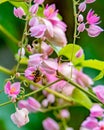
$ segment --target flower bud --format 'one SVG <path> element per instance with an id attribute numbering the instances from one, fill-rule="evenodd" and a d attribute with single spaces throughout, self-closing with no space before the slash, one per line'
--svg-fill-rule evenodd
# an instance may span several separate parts
<path id="1" fill-rule="evenodd" d="M 90 129 L 95 129 L 93 128 L 97 127 L 98 123 L 97 119 L 92 117 L 88 117 L 82 124 L 82 128 L 83 127 Z"/>
<path id="2" fill-rule="evenodd" d="M 14 123 L 15 124 L 19 127 L 20 127 L 28 123 L 29 122 L 28 113 L 29 113 L 27 109 L 26 108 L 22 108 L 20 111 L 17 107 L 15 114 L 14 112 L 11 116 L 11 119 Z"/>
<path id="3" fill-rule="evenodd" d="M 60 111 L 60 116 L 63 118 L 69 118 L 70 116 L 70 114 L 68 110 L 66 109 L 64 109 Z"/>
<path id="4" fill-rule="evenodd" d="M 26 100 L 20 100 L 18 103 L 18 105 L 19 109 L 26 108 L 27 109 L 28 108 L 28 104 Z"/>
<path id="5" fill-rule="evenodd" d="M 102 117 L 103 115 L 104 110 L 99 106 L 101 105 L 96 104 L 94 105 L 93 106 L 90 110 L 90 116 L 93 117 Z"/>
<path id="6" fill-rule="evenodd" d="M 41 4 L 45 1 L 43 0 L 34 0 L 34 3 Z"/>
<path id="7" fill-rule="evenodd" d="M 86 24 L 83 23 L 79 24 L 79 25 L 77 29 L 79 32 L 83 32 L 85 29 L 85 25 Z"/>
<path id="8" fill-rule="evenodd" d="M 29 10 L 29 12 L 33 13 L 31 14 L 36 14 L 38 10 L 38 4 L 35 4 L 31 6 Z"/>
<path id="9" fill-rule="evenodd" d="M 29 26 L 31 26 L 31 27 L 35 26 L 39 24 L 39 22 L 38 18 L 34 17 L 32 17 L 29 22 Z"/>
<path id="10" fill-rule="evenodd" d="M 43 123 L 44 130 L 59 130 L 59 124 L 58 126 L 57 122 L 50 118 L 48 118 L 44 120 Z"/>
<path id="11" fill-rule="evenodd" d="M 50 103 L 54 103 L 55 101 L 55 96 L 53 94 L 49 94 L 47 97 L 48 102 Z"/>
<path id="12" fill-rule="evenodd" d="M 79 58 L 83 55 L 83 50 L 81 49 L 77 51 L 75 55 L 78 59 Z"/>
<path id="13" fill-rule="evenodd" d="M 86 0 L 84 1 L 88 4 L 95 2 L 97 0 Z"/>
<path id="14" fill-rule="evenodd" d="M 103 85 L 99 85 L 95 87 L 94 86 L 93 90 L 100 101 L 104 103 L 104 86 Z"/>
<path id="15" fill-rule="evenodd" d="M 25 15 L 25 13 L 23 9 L 21 7 L 17 8 L 14 7 L 14 15 L 19 18 L 22 18 L 23 15 Z"/>
<path id="16" fill-rule="evenodd" d="M 82 14 L 81 13 L 78 17 L 78 22 L 81 22 L 79 23 L 83 22 L 83 18 L 84 19 Z"/>
<path id="17" fill-rule="evenodd" d="M 41 106 L 39 102 L 35 99 L 33 97 L 29 97 L 27 100 L 27 101 L 29 105 L 29 111 L 31 112 L 35 112 L 39 110 Z"/>
<path id="18" fill-rule="evenodd" d="M 84 12 L 86 9 L 86 5 L 85 1 L 83 2 L 81 2 L 78 7 L 78 8 L 80 12 Z"/>
<path id="19" fill-rule="evenodd" d="M 23 57 L 25 54 L 25 49 L 23 47 L 18 50 L 18 55 Z"/>
<path id="20" fill-rule="evenodd" d="M 42 102 L 42 106 L 45 107 L 49 106 L 48 105 L 48 100 L 46 99 L 45 98 Z"/>

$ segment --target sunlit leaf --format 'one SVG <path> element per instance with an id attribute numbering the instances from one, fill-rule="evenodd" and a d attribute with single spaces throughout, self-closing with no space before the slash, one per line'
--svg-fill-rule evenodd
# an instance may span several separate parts
<path id="1" fill-rule="evenodd" d="M 1 4 L 8 1 L 9 0 L 0 0 L 0 4 Z"/>
<path id="2" fill-rule="evenodd" d="M 92 68 L 93 69 L 100 70 L 100 71 L 104 70 L 104 61 L 97 60 L 93 59 L 95 60 L 91 59 L 90 60 L 86 60 L 82 62 L 82 66 L 85 67 Z"/>
<path id="3" fill-rule="evenodd" d="M 60 55 L 58 56 L 64 56 L 68 58 L 70 62 L 71 61 L 72 61 L 74 65 L 81 63 L 84 59 L 84 54 L 83 54 L 79 57 L 80 58 L 76 57 L 76 53 L 81 49 L 83 49 L 78 45 L 69 44 L 67 45 L 63 48 L 60 50 L 58 54 Z"/>
<path id="4" fill-rule="evenodd" d="M 104 73 L 102 72 L 101 72 L 92 80 L 96 81 L 102 79 L 104 77 Z"/>
<path id="5" fill-rule="evenodd" d="M 85 93 L 76 88 L 75 87 L 73 94 L 72 93 L 72 98 L 78 103 L 83 106 L 89 109 L 91 108 L 93 104 L 92 103 L 91 101 Z"/>

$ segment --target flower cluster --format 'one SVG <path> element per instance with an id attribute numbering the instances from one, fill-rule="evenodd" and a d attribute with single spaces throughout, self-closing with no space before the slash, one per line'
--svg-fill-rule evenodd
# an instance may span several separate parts
<path id="1" fill-rule="evenodd" d="M 80 129 L 86 128 L 88 130 L 103 130 L 104 128 L 104 109 L 102 108 L 97 104 L 93 105 L 93 106 L 90 110 L 90 116 L 86 118 L 86 119 L 82 124 L 82 128 Z"/>
<path id="2" fill-rule="evenodd" d="M 77 29 L 79 33 L 84 31 L 85 29 L 87 31 L 89 36 L 92 37 L 96 37 L 104 30 L 102 28 L 97 25 L 100 23 L 99 19 L 100 21 L 100 17 L 95 14 L 94 15 L 94 11 L 92 9 L 88 11 L 90 12 L 87 13 L 86 19 L 86 23 L 84 23 L 84 18 L 82 14 L 80 13 L 83 12 L 86 10 L 86 4 L 89 4 L 95 2 L 95 0 L 88 0 L 90 1 L 85 0 L 84 2 L 80 3 L 78 8 L 79 10 L 78 20 L 79 24 Z M 88 24 L 89 27 L 88 28 L 86 27 Z"/>
<path id="3" fill-rule="evenodd" d="M 65 128 L 65 130 L 74 130 L 69 125 L 70 113 L 68 109 L 64 109 L 63 105 L 71 104 L 75 103 L 74 100 L 69 101 L 69 97 L 73 100 L 73 93 L 75 89 L 75 86 L 77 86 L 87 93 L 90 86 L 94 84 L 93 80 L 89 76 L 83 72 L 82 66 L 79 68 L 77 68 L 80 63 L 74 64 L 73 56 L 77 60 L 83 57 L 84 52 L 82 48 L 76 51 L 76 47 L 74 51 L 74 44 L 73 47 L 73 54 L 68 55 L 69 59 L 67 60 L 60 56 L 53 58 L 56 53 L 61 49 L 67 45 L 67 39 L 65 33 L 67 26 L 59 17 L 58 11 L 56 8 L 55 4 L 48 5 L 47 3 L 45 7 L 41 5 L 43 5 L 44 0 L 34 0 L 29 3 L 27 1 L 28 7 L 28 14 L 20 7 L 14 9 L 14 14 L 17 18 L 21 19 L 26 20 L 24 32 L 22 39 L 20 43 L 20 47 L 18 51 L 18 56 L 17 60 L 18 62 L 15 71 L 13 71 L 13 78 L 10 79 L 9 78 L 4 87 L 4 92 L 8 95 L 11 102 L 16 103 L 16 112 L 11 115 L 11 120 L 19 127 L 23 126 L 29 122 L 28 114 L 30 113 L 43 112 L 47 111 L 53 108 L 61 106 L 61 109 L 54 113 L 56 117 L 57 122 L 53 119 L 49 117 L 43 120 L 43 128 L 46 130 L 60 130 L 61 126 Z M 85 30 L 87 31 L 90 37 L 95 37 L 99 35 L 103 30 L 102 28 L 98 26 L 100 19 L 100 17 L 95 14 L 93 10 L 89 11 L 86 18 L 86 23 L 84 23 L 84 16 L 80 13 L 86 11 L 86 5 L 95 2 L 95 0 L 86 0 L 80 3 L 78 7 L 78 26 L 77 31 L 78 29 L 78 35 Z M 99 130 L 104 129 L 104 124 L 103 126 L 104 120 L 104 111 L 97 103 L 90 109 L 90 115 L 82 124 L 82 128 L 85 128 L 89 130 Z M 104 91 L 103 86 L 97 86 L 92 89 L 95 93 L 99 100 L 104 103 Z M 26 65 L 21 71 L 20 66 L 24 60 Z M 30 93 L 25 93 L 25 87 L 28 87 Z M 41 9 L 42 7 L 42 16 L 39 15 Z M 69 79 L 67 81 L 63 76 Z M 21 80 L 18 83 L 17 79 Z M 60 97 L 65 97 L 61 100 Z M 99 122 L 99 118 L 102 119 Z M 70 80 L 72 82 L 67 82 Z M 88 25 L 88 28 L 85 26 Z"/>

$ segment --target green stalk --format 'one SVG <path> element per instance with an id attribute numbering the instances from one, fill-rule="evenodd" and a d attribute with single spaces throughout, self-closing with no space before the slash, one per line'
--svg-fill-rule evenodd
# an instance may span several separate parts
<path id="1" fill-rule="evenodd" d="M 83 92 L 89 96 L 91 97 L 89 98 L 91 98 L 95 101 L 99 103 L 103 104 L 95 95 L 90 92 L 85 90 L 83 87 L 76 83 L 71 80 L 62 74 L 58 72 L 60 76 L 61 76 L 63 80 L 67 81 L 69 83 Z"/>

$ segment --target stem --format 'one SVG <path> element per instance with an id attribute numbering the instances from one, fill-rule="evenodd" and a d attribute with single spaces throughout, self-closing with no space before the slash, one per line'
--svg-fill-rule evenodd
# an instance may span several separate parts
<path id="1" fill-rule="evenodd" d="M 0 72 L 3 72 L 10 75 L 13 73 L 8 69 L 1 66 L 0 67 Z"/>
<path id="2" fill-rule="evenodd" d="M 19 59 L 16 67 L 16 72 L 17 72 L 20 65 L 21 58 L 22 50 L 23 46 L 24 48 L 24 43 L 27 44 L 26 40 L 27 34 L 27 29 L 29 18 L 30 13 L 28 11 L 27 17 L 26 15 L 26 20 L 23 33 L 21 41 L 21 47 Z M 29 7 L 27 8 L 30 8 L 31 4 L 31 0 L 29 2 Z"/>
<path id="3" fill-rule="evenodd" d="M 2 103 L 1 102 L 0 107 L 3 106 L 7 105 L 13 102 L 9 101 L 7 102 Z"/>
<path id="4" fill-rule="evenodd" d="M 76 83 L 71 80 L 62 74 L 58 72 L 59 74 L 62 78 L 62 79 L 66 81 L 72 85 L 85 93 L 89 96 L 95 101 L 100 103 L 103 104 L 96 96 L 88 91 L 86 91 L 83 87 Z"/>
<path id="5" fill-rule="evenodd" d="M 29 93 L 24 96 L 25 97 L 31 96 L 32 95 L 43 90 L 44 89 L 60 81 L 60 79 L 57 80 L 51 83 L 46 86 L 43 86 L 39 89 Z"/>
<path id="6" fill-rule="evenodd" d="M 65 105 L 53 107 L 49 107 L 46 109 L 42 109 L 39 111 L 43 112 L 47 112 L 55 110 L 62 109 L 70 106 L 72 104 L 65 104 Z"/>
<path id="7" fill-rule="evenodd" d="M 34 86 L 41 88 L 45 88 L 46 91 L 55 95 L 56 96 L 61 98 L 69 102 L 73 102 L 75 100 L 70 97 L 67 97 L 64 95 L 53 90 L 49 88 L 47 88 L 47 86 L 44 86 L 40 84 L 34 83 L 34 82 L 29 80 L 26 78 L 22 76 L 19 76 L 21 77 L 17 77 L 21 80 L 25 80 Z M 55 83 L 51 83 L 49 86 L 48 84 L 48 87 L 52 85 L 53 84 Z M 55 80 L 55 82 L 56 82 L 56 81 Z M 37 91 L 38 91 L 38 90 L 37 89 Z"/>
<path id="8" fill-rule="evenodd" d="M 76 44 L 76 39 L 77 27 L 77 19 L 76 15 L 77 13 L 76 6 L 76 2 L 77 1 L 73 0 L 73 7 L 74 19 L 74 31 L 73 44 L 72 53 L 71 58 L 71 62 L 73 60 L 74 48 L 75 42 Z"/>
<path id="9" fill-rule="evenodd" d="M 61 80 L 61 79 L 55 81 L 55 82 L 48 84 L 50 85 L 44 86 L 40 84 L 36 83 L 34 83 L 34 82 L 29 80 L 26 78 L 22 76 L 18 77 L 18 79 L 23 80 L 25 80 L 34 86 L 39 87 L 37 88 L 41 88 L 40 89 L 30 93 L 31 94 L 27 94 L 23 96 L 26 97 L 36 93 L 37 92 L 38 92 L 44 89 L 50 93 L 54 94 L 54 95 L 67 101 L 70 103 L 73 103 L 74 99 L 70 98 L 72 97 L 67 97 L 64 95 L 53 90 L 49 88 L 46 88 L 52 85 Z M 11 71 L 3 67 L 2 66 L 0 71 L 4 72 L 5 73 L 10 75 L 11 73 Z M 8 102 L 7 103 L 8 104 L 12 102 L 10 101 Z M 3 105 L 4 106 L 6 103 L 3 103 Z M 2 105 L 2 104 L 0 104 L 1 107 Z M 5 72 L 5 70 L 6 70 L 6 71 Z"/>
<path id="10" fill-rule="evenodd" d="M 76 15 L 77 13 L 76 6 L 76 2 L 77 1 L 73 0 L 73 7 L 74 21 L 74 30 L 73 43 L 72 51 L 71 58 L 71 62 L 73 62 L 74 50 L 75 45 L 76 41 L 77 36 L 76 38 L 77 30 L 77 19 Z M 70 79 L 72 79 L 72 76 L 73 66 L 71 66 L 71 74 Z"/>
<path id="11" fill-rule="evenodd" d="M 12 36 L 1 24 L 0 27 L 0 31 L 3 33 L 12 41 L 17 45 L 19 41 L 14 37 L 13 38 L 13 34 Z"/>

